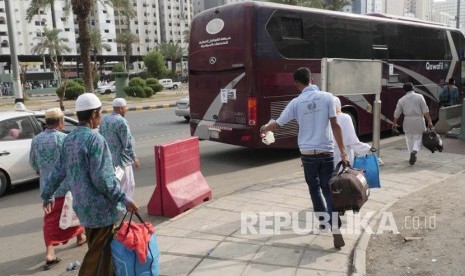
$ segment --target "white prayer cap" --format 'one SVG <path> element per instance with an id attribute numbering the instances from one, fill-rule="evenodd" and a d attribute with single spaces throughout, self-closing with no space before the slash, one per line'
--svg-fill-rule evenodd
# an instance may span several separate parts
<path id="1" fill-rule="evenodd" d="M 64 115 L 60 108 L 53 108 L 46 110 L 45 115 L 45 119 L 58 119 L 63 117 Z"/>
<path id="2" fill-rule="evenodd" d="M 77 98 L 76 103 L 76 110 L 77 112 L 81 111 L 90 110 L 96 109 L 102 106 L 102 104 L 98 97 L 94 94 L 92 93 L 84 93 Z"/>
<path id="3" fill-rule="evenodd" d="M 339 98 L 335 96 L 333 96 L 334 107 L 335 107 L 336 112 L 341 112 L 341 103 Z"/>
<path id="4" fill-rule="evenodd" d="M 113 107 L 124 107 L 128 104 L 126 104 L 126 100 L 123 98 L 115 98 L 113 101 Z"/>

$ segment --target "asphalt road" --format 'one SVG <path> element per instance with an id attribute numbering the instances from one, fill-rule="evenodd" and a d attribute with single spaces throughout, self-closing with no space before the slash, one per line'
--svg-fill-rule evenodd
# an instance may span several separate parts
<path id="1" fill-rule="evenodd" d="M 41 267 L 44 256 L 44 246 L 42 232 L 43 214 L 37 181 L 19 186 L 0 198 L 0 242 L 2 250 L 0 250 L 0 275 L 28 275 L 38 273 L 42 276 Z M 301 170 L 298 150 L 286 150 L 258 151 L 207 141 L 200 141 L 200 156 L 201 170 L 213 192 L 213 197 L 216 198 L 262 181 Z M 135 173 L 136 188 L 134 198 L 140 207 L 142 216 L 156 225 L 167 219 L 162 217 L 147 216 L 146 206 L 155 188 L 155 171 L 154 146 L 176 140 L 190 137 L 189 124 L 181 117 L 175 116 L 173 108 L 165 109 L 130 112 L 126 115 L 136 142 L 136 150 L 141 166 Z M 62 256 L 67 254 L 76 255 L 76 258 L 82 258 L 82 248 L 69 250 L 73 247 L 74 240 L 71 245 L 58 247 L 57 252 Z"/>

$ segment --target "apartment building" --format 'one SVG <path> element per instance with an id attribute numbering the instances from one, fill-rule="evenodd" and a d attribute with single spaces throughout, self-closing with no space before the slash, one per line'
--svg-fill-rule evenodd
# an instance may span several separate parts
<path id="1" fill-rule="evenodd" d="M 444 1 L 435 1 L 433 4 L 433 8 L 435 12 L 434 14 L 435 20 L 446 24 L 453 27 L 456 27 L 457 21 L 456 19 L 457 15 L 457 6 L 458 0 L 446 0 Z M 460 23 L 459 29 L 463 32 L 465 32 L 465 0 L 461 0 L 460 4 L 460 16 L 459 25 Z"/>
<path id="2" fill-rule="evenodd" d="M 183 32 L 190 29 L 190 23 L 193 17 L 193 5 L 192 0 L 149 0 L 141 1 L 133 0 L 133 4 L 136 14 L 129 22 L 109 5 L 103 6 L 100 1 L 95 1 L 94 11 L 91 13 L 89 22 L 91 29 L 99 29 L 104 43 L 109 45 L 111 49 L 101 49 L 99 55 L 108 56 L 123 55 L 125 51 L 124 47 L 116 43 L 116 34 L 128 30 L 139 36 L 139 42 L 133 45 L 131 55 L 143 56 L 157 47 L 158 43 L 165 42 L 179 43 L 182 47 L 187 48 L 187 44 L 183 38 Z M 30 4 L 30 0 L 10 0 L 17 39 L 17 55 L 32 55 L 32 49 L 38 42 L 44 27 L 52 28 L 52 9 L 41 10 L 29 23 L 26 19 L 26 11 Z M 55 18 L 56 28 L 61 29 L 60 37 L 66 40 L 71 50 L 67 55 L 79 55 L 77 22 L 72 15 L 63 13 L 65 0 L 55 0 L 53 13 Z M 10 55 L 5 5 L 4 0 L 0 0 L 0 55 Z M 35 67 L 42 67 L 41 64 Z"/>

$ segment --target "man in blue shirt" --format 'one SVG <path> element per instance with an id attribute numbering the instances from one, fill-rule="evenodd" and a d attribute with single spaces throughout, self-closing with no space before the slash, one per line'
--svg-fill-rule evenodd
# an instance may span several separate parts
<path id="1" fill-rule="evenodd" d="M 295 118 L 299 126 L 298 143 L 301 154 L 305 177 L 313 204 L 313 208 L 320 220 L 323 221 L 323 217 L 317 213 L 328 212 L 331 226 L 333 223 L 333 215 L 337 216 L 337 227 L 341 227 L 341 221 L 337 213 L 332 214 L 333 208 L 329 186 L 329 181 L 334 170 L 333 163 L 334 144 L 332 140 L 332 132 L 341 153 L 341 158 L 343 162 L 347 163 L 345 150 L 343 143 L 341 128 L 337 122 L 335 109 L 332 94 L 320 91 L 316 85 L 310 85 L 311 73 L 309 69 L 303 67 L 296 70 L 293 76 L 296 87 L 301 93 L 298 97 L 293 99 L 286 107 L 277 120 L 261 127 L 260 133 L 263 135 L 268 131 L 276 130 Z M 344 241 L 340 232 L 333 228 L 334 247 L 339 248 L 345 245 Z M 322 190 L 325 201 L 320 194 Z"/>

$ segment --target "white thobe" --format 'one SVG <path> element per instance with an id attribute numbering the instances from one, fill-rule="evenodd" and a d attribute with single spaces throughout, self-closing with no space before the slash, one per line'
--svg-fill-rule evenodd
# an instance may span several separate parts
<path id="1" fill-rule="evenodd" d="M 394 118 L 399 118 L 402 113 L 404 116 L 403 125 L 403 129 L 405 134 L 407 146 L 409 153 L 413 151 L 417 152 L 421 149 L 422 141 L 422 133 L 426 130 L 425 123 L 424 114 L 430 111 L 423 96 L 413 91 L 409 91 L 403 97 L 399 99 L 394 114 Z"/>
<path id="2" fill-rule="evenodd" d="M 343 113 L 339 113 L 336 117 L 339 124 L 341 128 L 343 138 L 343 142 L 347 155 L 347 159 L 353 166 L 354 156 L 362 156 L 368 154 L 371 148 L 371 146 L 367 144 L 360 141 L 356 134 L 352 121 L 351 117 L 347 114 Z M 341 161 L 341 155 L 340 150 L 336 142 L 335 144 L 334 157 L 334 167 Z M 335 141 L 334 135 L 332 140 Z"/>

